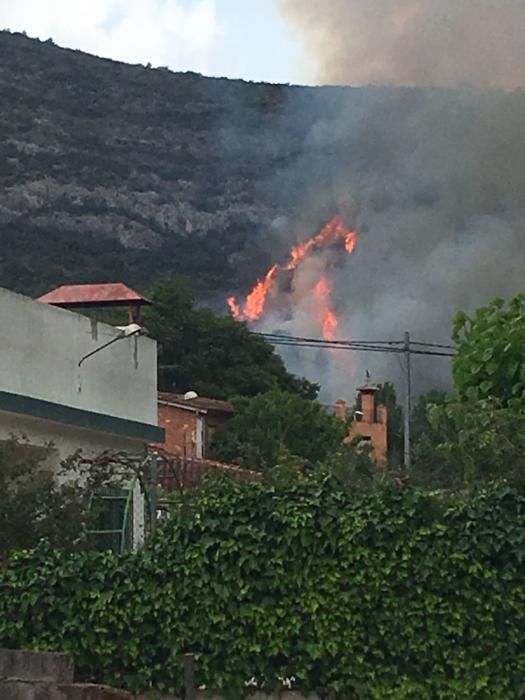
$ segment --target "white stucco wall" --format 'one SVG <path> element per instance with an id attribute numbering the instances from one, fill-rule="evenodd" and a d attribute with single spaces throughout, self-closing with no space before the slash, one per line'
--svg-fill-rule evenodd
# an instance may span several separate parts
<path id="1" fill-rule="evenodd" d="M 78 362 L 83 356 L 118 335 L 119 331 L 106 324 L 94 323 L 85 316 L 45 304 L 0 288 L 0 390 L 85 410 L 157 426 L 157 377 L 156 342 L 141 335 L 120 340 L 88 359 L 79 369 Z"/>
<path id="2" fill-rule="evenodd" d="M 55 422 L 16 414 L 0 410 L 0 440 L 7 439 L 12 436 L 27 438 L 31 444 L 38 445 L 52 444 L 56 451 L 56 462 L 69 457 L 80 449 L 85 457 L 94 457 L 106 451 L 115 452 L 125 452 L 131 456 L 143 459 L 144 453 L 144 445 L 143 441 L 127 437 Z"/>

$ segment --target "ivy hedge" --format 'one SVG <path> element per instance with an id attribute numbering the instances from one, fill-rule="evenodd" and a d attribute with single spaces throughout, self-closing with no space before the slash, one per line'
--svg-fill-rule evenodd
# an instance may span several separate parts
<path id="1" fill-rule="evenodd" d="M 182 505 L 139 554 L 122 556 L 87 552 L 68 555 L 47 549 L 17 554 L 0 572 L 0 646 L 72 651 L 81 676 L 138 691 L 153 687 L 163 691 L 181 692 L 182 652 L 194 651 L 199 683 L 240 698 L 243 684 L 250 679 L 260 687 L 275 689 L 281 678 L 293 679 L 294 687 L 350 699 L 509 699 L 525 697 L 525 494 L 501 483 L 465 500 L 390 486 L 371 494 L 353 496 L 327 476 L 278 485 L 213 483 Z"/>

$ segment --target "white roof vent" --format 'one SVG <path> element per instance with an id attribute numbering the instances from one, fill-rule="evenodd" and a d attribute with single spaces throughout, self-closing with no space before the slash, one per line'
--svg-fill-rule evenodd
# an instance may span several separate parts
<path id="1" fill-rule="evenodd" d="M 194 391 L 189 391 L 184 394 L 184 400 L 190 400 L 198 398 L 198 394 Z"/>

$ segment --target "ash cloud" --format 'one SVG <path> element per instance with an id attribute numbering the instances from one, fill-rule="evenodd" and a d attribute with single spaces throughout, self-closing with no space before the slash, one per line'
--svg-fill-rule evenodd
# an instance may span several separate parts
<path id="1" fill-rule="evenodd" d="M 378 84 L 414 86 L 455 86 L 470 85 L 490 87 L 514 88 L 525 84 L 525 5 L 521 0 L 279 0 L 283 15 L 304 41 L 307 54 L 315 64 L 317 80 L 324 83 L 361 85 Z"/>

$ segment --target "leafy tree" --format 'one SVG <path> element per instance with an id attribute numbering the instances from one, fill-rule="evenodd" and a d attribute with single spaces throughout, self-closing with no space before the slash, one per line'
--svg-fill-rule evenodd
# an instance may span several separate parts
<path id="1" fill-rule="evenodd" d="M 89 547 L 88 530 L 96 522 L 99 512 L 91 497 L 109 487 L 117 487 L 130 480 L 134 470 L 122 455 L 103 454 L 94 459 L 84 459 L 80 453 L 73 454 L 56 467 L 56 452 L 51 444 L 39 448 L 30 444 L 25 440 L 13 436 L 0 443 L 0 562 L 6 558 L 11 550 L 33 548 L 43 538 L 56 546 L 67 550 Z"/>
<path id="2" fill-rule="evenodd" d="M 389 382 L 381 384 L 376 395 L 376 400 L 379 404 L 383 404 L 387 409 L 388 449 L 388 460 L 391 465 L 398 465 L 402 463 L 402 458 L 404 446 L 403 410 L 397 401 L 397 397 L 395 388 L 393 384 Z"/>
<path id="3" fill-rule="evenodd" d="M 525 406 L 525 356 L 523 350 L 525 346 L 525 295 L 518 295 L 507 303 L 501 299 L 497 299 L 487 306 L 479 308 L 472 317 L 463 312 L 457 315 L 454 323 L 453 338 L 459 348 L 453 363 L 455 387 L 461 399 L 476 401 L 494 396 L 501 401 L 503 405 L 509 405 L 511 401 Z"/>
<path id="4" fill-rule="evenodd" d="M 456 488 L 479 485 L 503 477 L 516 481 L 522 480 L 525 473 L 525 460 L 523 456 L 525 444 L 525 364 L 523 350 L 525 339 L 525 295 L 519 295 L 507 302 L 499 298 L 478 309 L 470 316 L 462 312 L 457 315 L 454 323 L 453 338 L 458 347 L 453 366 L 456 397 L 435 394 L 424 399 L 414 415 L 414 475 L 420 483 Z"/>
<path id="5" fill-rule="evenodd" d="M 505 406 L 500 400 L 491 398 L 478 401 L 450 401 L 440 406 L 436 405 L 429 407 L 429 420 L 439 440 L 437 450 L 447 465 L 455 465 L 449 471 L 449 475 L 454 476 L 453 485 L 473 487 L 503 478 L 516 482 L 525 482 L 525 413 Z"/>
<path id="6" fill-rule="evenodd" d="M 53 490 L 53 479 L 50 469 L 45 467 L 45 460 L 50 456 L 51 447 L 34 448 L 18 441 L 14 437 L 0 443 L 0 561 L 5 558 L 8 552 L 16 547 L 25 548 L 34 545 L 40 535 L 48 532 L 49 498 Z"/>
<path id="7" fill-rule="evenodd" d="M 282 360 L 266 340 L 249 332 L 247 324 L 237 322 L 228 316 L 219 316 L 207 308 L 197 308 L 188 283 L 181 279 L 157 283 L 149 295 L 155 304 L 146 312 L 145 325 L 159 344 L 159 386 L 161 390 L 184 392 L 190 389 L 213 398 L 227 399 L 237 395 L 250 396 L 269 391 L 275 388 L 309 398 L 317 396 L 318 386 L 289 373 Z"/>
<path id="8" fill-rule="evenodd" d="M 339 449 L 347 431 L 346 423 L 332 415 L 328 414 L 320 403 L 279 390 L 274 390 L 251 398 L 238 398 L 233 401 L 235 414 L 226 431 L 217 435 L 214 448 L 216 456 L 220 459 L 237 463 L 253 469 L 265 470 L 273 467 L 283 461 L 283 449 L 290 456 L 301 458 L 307 467 L 320 462 Z"/>
<path id="9" fill-rule="evenodd" d="M 450 462 L 441 447 L 444 437 L 442 428 L 439 423 L 430 419 L 430 413 L 437 407 L 443 406 L 449 398 L 446 392 L 438 390 L 434 390 L 426 394 L 420 396 L 413 407 L 411 418 L 411 439 L 412 443 L 411 466 L 409 477 L 412 484 L 434 489 L 440 488 L 451 489 L 458 488 L 462 483 L 462 477 L 456 465 Z"/>
<path id="10" fill-rule="evenodd" d="M 330 454 L 315 469 L 321 475 L 327 475 L 348 493 L 352 495 L 370 493 L 374 491 L 376 487 L 385 483 L 390 483 L 393 475 L 389 470 L 378 469 L 373 459 L 373 449 L 370 444 L 356 439 L 356 443 L 343 444 Z"/>

